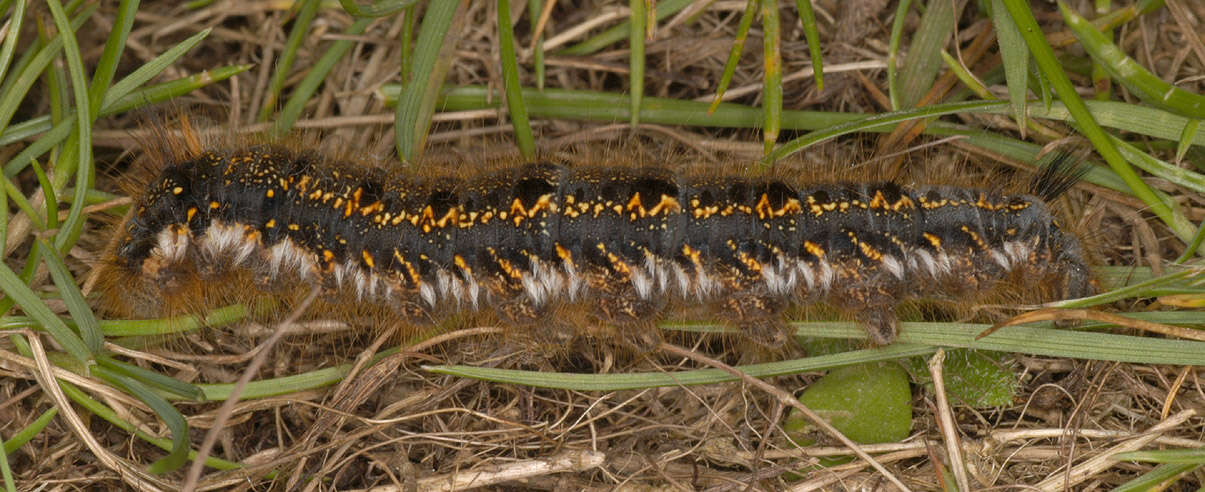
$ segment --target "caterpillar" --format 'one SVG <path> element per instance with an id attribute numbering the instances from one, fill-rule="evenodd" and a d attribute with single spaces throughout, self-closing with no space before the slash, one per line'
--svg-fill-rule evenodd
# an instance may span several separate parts
<path id="1" fill-rule="evenodd" d="M 270 145 L 204 151 L 166 164 L 145 190 L 118 231 L 111 257 L 122 293 L 136 292 L 135 284 L 163 287 L 183 272 L 211 265 L 246 270 L 268 285 L 287 276 L 362 300 L 383 303 L 405 319 L 433 318 L 450 311 L 493 309 L 515 323 L 540 319 L 560 304 L 584 304 L 608 322 L 621 324 L 656 318 L 667 301 L 717 305 L 722 316 L 752 333 L 778 327 L 786 306 L 824 302 L 848 312 L 865 327 L 873 344 L 889 344 L 897 338 L 896 304 L 912 298 L 975 298 L 1008 278 L 1056 278 L 1058 297 L 1079 297 L 1092 292 L 1092 282 L 1078 238 L 1063 230 L 1047 204 L 1079 178 L 1067 155 L 1056 157 L 1034 180 L 1028 193 L 1009 193 L 981 188 L 934 185 L 905 186 L 891 182 L 808 183 L 802 179 L 745 176 L 740 173 L 676 174 L 663 167 L 580 167 L 545 161 L 504 168 L 480 175 L 423 177 L 411 173 L 342 165 L 318 155 Z"/>

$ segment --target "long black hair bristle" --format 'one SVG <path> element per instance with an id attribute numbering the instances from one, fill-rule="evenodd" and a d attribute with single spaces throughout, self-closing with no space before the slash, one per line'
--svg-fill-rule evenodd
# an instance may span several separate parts
<path id="1" fill-rule="evenodd" d="M 1030 193 L 1039 197 L 1043 200 L 1049 202 L 1063 194 L 1079 181 L 1090 169 L 1090 165 L 1082 157 L 1082 153 L 1076 152 L 1057 151 L 1046 155 L 1037 164 L 1038 171 L 1033 177 L 1029 185 Z"/>

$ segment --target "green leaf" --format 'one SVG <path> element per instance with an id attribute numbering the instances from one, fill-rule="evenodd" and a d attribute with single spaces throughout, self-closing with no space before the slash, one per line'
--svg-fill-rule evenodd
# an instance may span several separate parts
<path id="1" fill-rule="evenodd" d="M 958 349 L 947 351 L 944 367 L 945 384 L 947 392 L 953 403 L 960 403 L 975 408 L 998 407 L 1012 404 L 1017 391 L 1018 381 L 1016 373 L 1010 369 L 1011 357 L 1005 353 Z M 907 361 L 909 370 L 915 381 L 931 386 L 932 380 L 925 358 L 912 358 Z"/>
<path id="2" fill-rule="evenodd" d="M 78 330 L 83 341 L 92 354 L 98 354 L 103 348 L 104 338 L 96 318 L 63 261 L 59 256 L 57 252 L 50 248 L 41 238 L 37 240 L 43 249 L 42 256 L 56 286 Z"/>
<path id="3" fill-rule="evenodd" d="M 1193 119 L 1205 119 L 1205 96 L 1181 89 L 1164 81 L 1150 72 L 1124 53 L 1091 23 L 1060 2 L 1060 9 L 1066 22 L 1088 54 L 1115 79 L 1121 83 L 1142 101 Z"/>
<path id="4" fill-rule="evenodd" d="M 798 400 L 814 411 L 855 442 L 866 444 L 901 441 L 909 435 L 912 421 L 911 392 L 907 374 L 897 363 L 881 363 L 863 364 L 835 369 L 808 387 Z M 797 410 L 793 410 L 783 425 L 785 431 L 797 442 L 804 440 L 812 424 Z"/>
<path id="5" fill-rule="evenodd" d="M 1185 464 L 1193 464 L 1200 465 L 1205 464 L 1205 448 L 1199 448 L 1195 449 L 1180 449 L 1148 451 L 1138 451 L 1118 453 L 1113 455 L 1111 459 L 1130 461 L 1162 463 Z"/>
<path id="6" fill-rule="evenodd" d="M 723 96 L 729 86 L 737 68 L 754 16 L 758 9 L 760 0 L 747 0 L 746 5 L 733 38 L 733 43 L 726 61 L 724 69 L 713 100 L 710 107 L 709 112 L 713 112 L 723 100 Z"/>
<path id="7" fill-rule="evenodd" d="M 338 0 L 343 9 L 353 16 L 362 17 L 381 17 L 394 14 L 402 10 L 415 4 L 417 0 L 380 0 L 371 5 L 363 6 L 356 3 L 356 0 Z"/>
<path id="8" fill-rule="evenodd" d="M 921 18 L 921 22 L 909 46 L 905 65 L 900 75 L 900 91 L 898 97 L 901 108 L 912 108 L 930 89 L 942 65 L 940 53 L 954 29 L 956 14 L 953 2 L 942 0 L 931 0 L 926 5 L 926 9 Z"/>
<path id="9" fill-rule="evenodd" d="M 172 436 L 172 445 L 168 455 L 152 463 L 149 469 L 150 473 L 159 474 L 167 473 L 178 469 L 188 461 L 190 448 L 189 443 L 188 426 L 183 416 L 168 402 L 144 384 L 132 378 L 103 366 L 97 366 L 94 371 L 96 375 L 108 382 L 123 389 L 139 399 L 154 411 L 169 429 Z"/>
<path id="10" fill-rule="evenodd" d="M 781 33 L 778 6 L 777 0 L 761 0 L 761 8 L 763 27 L 763 57 L 764 73 L 762 103 L 763 113 L 763 134 L 764 154 L 770 154 L 776 144 L 781 126 L 782 107 L 783 101 L 782 72 L 782 65 L 780 49 L 781 41 Z"/>
<path id="11" fill-rule="evenodd" d="M 1019 31 L 1001 0 L 991 0 L 991 15 L 995 28 L 1009 93 L 1009 99 L 1013 109 L 1013 116 L 1024 139 L 1026 131 L 1026 109 L 1028 96 L 1029 52 Z"/>
<path id="12" fill-rule="evenodd" d="M 287 78 L 292 68 L 302 42 L 312 26 L 314 18 L 321 3 L 321 0 L 302 0 L 286 41 L 273 70 L 258 116 L 258 121 L 267 121 L 275 109 Z M 352 0 L 343 1 L 344 9 L 353 15 L 361 15 L 348 9 L 350 3 L 353 9 L 357 7 Z"/>
<path id="13" fill-rule="evenodd" d="M 448 366 L 423 366 L 427 371 L 495 382 L 538 387 L 587 391 L 610 391 L 709 384 L 738 380 L 733 375 L 718 369 L 702 369 L 673 372 L 598 374 L 554 373 L 452 365 Z M 807 358 L 750 365 L 737 368 L 753 377 L 765 377 L 791 374 L 850 365 L 933 353 L 934 348 L 905 343 L 896 343 L 889 346 Z"/>
<path id="14" fill-rule="evenodd" d="M 629 97 L 630 115 L 629 124 L 634 126 L 640 123 L 640 113 L 644 92 L 645 46 L 645 36 L 647 28 L 647 17 L 645 9 L 645 0 L 629 0 L 630 18 L 629 22 L 630 26 L 628 35 L 629 43 Z"/>
<path id="15" fill-rule="evenodd" d="M 817 25 L 810 0 L 796 0 L 796 5 L 797 9 L 808 45 L 815 80 L 818 91 L 823 91 L 824 86 L 823 79 L 823 71 L 820 40 Z"/>
<path id="16" fill-rule="evenodd" d="M 92 359 L 92 354 L 87 345 L 60 319 L 51 310 L 6 264 L 0 263 L 0 289 L 19 306 L 22 310 L 46 329 L 60 346 L 74 358 L 81 363 L 86 364 Z"/>
<path id="17" fill-rule="evenodd" d="M 497 15 L 497 27 L 499 35 L 500 51 L 503 79 L 506 92 L 506 100 L 509 116 L 514 128 L 514 134 L 516 142 L 524 159 L 533 159 L 535 155 L 535 144 L 524 101 L 522 95 L 522 86 L 519 74 L 515 45 L 514 33 L 510 13 L 510 0 L 498 0 Z"/>
<path id="18" fill-rule="evenodd" d="M 276 135 L 283 135 L 288 133 L 299 118 L 310 98 L 325 81 L 330 72 L 334 67 L 354 45 L 355 41 L 348 39 L 341 39 L 334 42 L 310 68 L 306 75 L 295 87 L 292 94 L 281 111 L 271 132 Z M 369 18 L 360 18 L 355 21 L 344 30 L 342 34 L 346 36 L 356 36 L 362 34 L 373 19 Z M 437 2 L 437 4 L 450 3 L 455 5 L 459 2 Z"/>
<path id="19" fill-rule="evenodd" d="M 461 2 L 457 1 L 437 1 L 429 4 L 420 27 L 410 74 L 403 74 L 408 83 L 400 96 L 395 112 L 395 136 L 398 156 L 404 161 L 411 161 L 420 155 L 424 146 L 436 104 L 450 61 L 440 56 L 446 36 Z"/>

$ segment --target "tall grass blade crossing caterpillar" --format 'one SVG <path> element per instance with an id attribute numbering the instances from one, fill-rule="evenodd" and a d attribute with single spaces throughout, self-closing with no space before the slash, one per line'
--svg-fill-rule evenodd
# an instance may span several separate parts
<path id="1" fill-rule="evenodd" d="M 519 322 L 538 319 L 559 303 L 595 305 L 601 319 L 621 324 L 655 318 L 667 300 L 689 304 L 711 304 L 756 337 L 777 330 L 786 305 L 824 302 L 843 309 L 862 322 L 875 344 L 890 344 L 897 335 L 896 304 L 911 298 L 970 298 L 1008 278 L 1057 276 L 1060 297 L 1088 295 L 1093 286 L 1077 239 L 1059 226 L 1046 204 L 1079 178 L 1072 158 L 1055 157 L 1034 180 L 1033 194 L 1009 194 L 983 189 L 933 185 L 903 186 L 887 182 L 809 184 L 798 181 L 727 174 L 681 176 L 659 167 L 573 167 L 544 161 L 468 177 L 430 177 L 343 166 L 313 155 L 271 146 L 251 146 L 235 150 L 203 152 L 167 165 L 151 183 L 120 230 L 112 261 L 129 278 L 162 286 L 179 272 L 208 264 L 244 269 L 269 282 L 291 271 L 303 280 L 387 304 L 405 317 L 422 318 L 453 310 L 496 309 L 507 319 Z"/>

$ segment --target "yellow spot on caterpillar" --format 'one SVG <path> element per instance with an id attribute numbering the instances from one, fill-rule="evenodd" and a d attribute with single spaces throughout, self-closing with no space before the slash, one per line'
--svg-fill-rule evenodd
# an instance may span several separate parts
<path id="1" fill-rule="evenodd" d="M 562 261 L 566 263 L 571 267 L 575 266 L 574 265 L 571 252 L 567 249 L 562 246 L 558 243 L 555 243 L 555 249 L 558 256 Z"/>
<path id="2" fill-rule="evenodd" d="M 629 212 L 634 211 L 638 212 L 633 216 L 638 215 L 643 218 L 647 212 L 644 207 L 641 201 L 641 196 L 639 192 L 635 192 L 624 208 Z"/>
<path id="3" fill-rule="evenodd" d="M 310 193 L 307 197 L 311 200 L 319 200 L 322 196 L 322 191 L 319 189 L 315 189 L 314 191 Z M 303 180 L 304 182 L 304 177 Z"/>
<path id="4" fill-rule="evenodd" d="M 825 250 L 817 244 L 811 241 L 805 240 L 803 244 L 805 250 L 810 254 L 818 258 L 823 258 L 825 254 Z"/>
<path id="5" fill-rule="evenodd" d="M 629 265 L 613 253 L 607 253 L 608 258 L 614 269 L 625 277 L 630 277 L 631 271 Z"/>
<path id="6" fill-rule="evenodd" d="M 689 246 L 684 244 L 682 250 L 683 254 L 690 259 L 693 264 L 697 267 L 701 267 L 701 252 Z"/>
<path id="7" fill-rule="evenodd" d="M 276 223 L 275 219 L 270 219 L 265 223 L 264 227 L 268 229 L 274 228 L 276 224 Z"/>
<path id="8" fill-rule="evenodd" d="M 515 268 L 513 266 L 509 261 L 503 258 L 495 258 L 495 260 L 506 275 L 515 280 L 522 280 L 522 272 Z"/>
<path id="9" fill-rule="evenodd" d="M 216 209 L 220 208 L 221 204 L 219 202 L 215 201 L 211 201 L 209 207 L 210 205 L 210 209 Z"/>
<path id="10" fill-rule="evenodd" d="M 858 239 L 854 233 L 850 232 L 849 235 L 852 242 L 858 246 L 864 256 L 872 260 L 877 261 L 881 260 L 883 255 L 875 248 L 869 244 Z"/>
<path id="11" fill-rule="evenodd" d="M 186 221 L 191 222 L 199 210 L 195 207 L 190 207 L 187 211 L 187 217 Z"/>
<path id="12" fill-rule="evenodd" d="M 328 263 L 332 262 L 334 258 L 334 254 L 332 251 L 328 250 L 323 250 L 322 254 L 323 260 L 327 263 Z"/>
<path id="13" fill-rule="evenodd" d="M 740 257 L 740 261 L 750 270 L 754 272 L 760 272 L 762 268 L 761 264 L 745 252 L 741 252 L 739 255 Z"/>
<path id="14" fill-rule="evenodd" d="M 654 216 L 664 212 L 667 214 L 681 212 L 681 205 L 675 198 L 665 194 L 662 194 L 658 203 L 653 208 L 648 211 L 648 214 Z"/>
<path id="15" fill-rule="evenodd" d="M 927 232 L 925 232 L 921 235 L 935 248 L 940 249 L 942 244 L 941 239 L 937 236 Z"/>
<path id="16" fill-rule="evenodd" d="M 974 242 L 983 250 L 988 249 L 987 245 L 983 242 L 981 238 L 977 232 L 973 231 L 967 226 L 960 226 L 960 230 L 969 235 Z"/>
<path id="17" fill-rule="evenodd" d="M 362 250 L 361 254 L 364 264 L 371 268 L 375 267 L 373 256 L 366 250 Z"/>
<path id="18" fill-rule="evenodd" d="M 266 197 L 271 198 L 273 198 L 275 193 L 273 189 L 269 188 L 265 193 Z"/>
<path id="19" fill-rule="evenodd" d="M 175 186 L 172 190 L 173 195 L 179 195 L 183 193 L 184 189 L 179 186 Z"/>
<path id="20" fill-rule="evenodd" d="M 393 249 L 393 255 L 396 260 L 403 265 L 413 284 L 417 287 L 422 285 L 422 281 L 421 277 L 411 263 L 406 260 L 397 249 Z"/>
<path id="21" fill-rule="evenodd" d="M 462 269 L 467 275 L 472 275 L 471 268 L 467 264 L 466 260 L 460 255 L 454 255 L 454 264 L 458 267 Z"/>
<path id="22" fill-rule="evenodd" d="M 300 229 L 299 225 L 295 223 L 293 223 L 288 225 L 288 229 L 294 231 L 296 231 Z"/>

